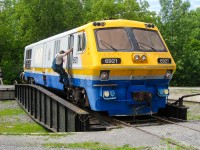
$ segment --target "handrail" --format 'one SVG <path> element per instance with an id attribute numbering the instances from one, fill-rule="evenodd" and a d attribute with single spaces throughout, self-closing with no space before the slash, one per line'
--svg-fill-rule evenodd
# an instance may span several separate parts
<path id="1" fill-rule="evenodd" d="M 183 99 L 189 97 L 197 96 L 200 95 L 200 93 L 196 93 L 196 94 L 185 95 L 181 97 L 176 101 L 173 103 L 171 104 L 173 105 L 177 105 L 179 102 L 179 107 L 182 107 L 183 105 Z"/>

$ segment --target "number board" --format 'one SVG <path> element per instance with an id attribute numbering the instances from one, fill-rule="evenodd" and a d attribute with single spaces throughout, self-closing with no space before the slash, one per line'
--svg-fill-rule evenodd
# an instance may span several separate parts
<path id="1" fill-rule="evenodd" d="M 102 58 L 101 60 L 101 64 L 121 64 L 121 59 L 119 58 Z"/>
<path id="2" fill-rule="evenodd" d="M 158 63 L 161 64 L 171 64 L 171 58 L 158 58 Z"/>

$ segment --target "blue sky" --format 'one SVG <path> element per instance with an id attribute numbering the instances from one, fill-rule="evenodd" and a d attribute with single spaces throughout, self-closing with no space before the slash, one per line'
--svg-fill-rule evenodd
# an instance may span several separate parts
<path id="1" fill-rule="evenodd" d="M 160 7 L 159 0 L 147 0 L 150 6 L 150 8 L 148 8 L 152 11 L 156 11 L 158 13 L 160 11 Z M 197 9 L 195 8 L 200 7 L 200 0 L 189 0 L 191 6 L 190 9 Z M 183 0 L 181 1 L 185 1 L 187 0 Z"/>

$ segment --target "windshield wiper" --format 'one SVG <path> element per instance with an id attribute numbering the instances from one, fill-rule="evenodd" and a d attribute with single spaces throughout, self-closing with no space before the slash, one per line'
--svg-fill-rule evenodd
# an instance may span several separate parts
<path id="1" fill-rule="evenodd" d="M 105 45 L 105 47 L 109 48 L 107 46 L 109 46 L 112 50 L 117 51 L 118 50 L 108 43 L 102 40 L 99 40 L 99 42 L 100 42 Z M 106 46 L 106 45 L 108 45 Z"/>
<path id="2" fill-rule="evenodd" d="M 149 45 L 146 44 L 141 42 L 138 42 L 138 43 L 146 46 L 150 48 L 155 51 L 157 51 L 157 50 Z M 144 48 L 143 45 L 142 48 Z"/>

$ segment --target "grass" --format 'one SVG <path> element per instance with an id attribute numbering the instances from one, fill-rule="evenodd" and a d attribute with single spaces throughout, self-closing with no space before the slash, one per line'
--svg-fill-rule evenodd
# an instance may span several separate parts
<path id="1" fill-rule="evenodd" d="M 19 108 L 16 108 L 12 109 L 8 108 L 6 109 L 0 110 L 0 117 L 4 116 L 17 115 L 22 114 L 26 114 L 23 109 Z"/>
<path id="2" fill-rule="evenodd" d="M 200 120 L 200 115 L 192 113 L 193 112 L 188 112 L 187 115 L 187 120 Z"/>
<path id="3" fill-rule="evenodd" d="M 22 123 L 18 124 L 8 123 L 4 124 L 6 123 L 2 124 L 0 124 L 0 134 L 10 134 L 14 135 L 16 134 L 20 134 L 27 133 L 25 134 L 38 133 L 47 133 L 47 130 L 46 130 L 42 127 L 39 125 L 35 123 L 28 123 L 26 124 Z"/>
<path id="4" fill-rule="evenodd" d="M 189 107 L 189 109 L 187 111 L 187 120 L 200 120 L 200 111 L 199 107 L 200 109 L 200 104 L 199 103 L 185 102 L 184 101 L 184 105 L 187 107 Z"/>
<path id="5" fill-rule="evenodd" d="M 30 119 L 28 118 L 26 119 L 27 116 L 25 111 L 21 108 L 12 108 L 12 106 L 15 105 L 16 105 L 16 101 L 2 101 L 0 104 L 5 106 L 1 108 L 0 109 L 0 134 L 10 134 L 14 135 L 21 134 L 41 133 L 47 133 L 48 131 L 44 128 L 38 124 L 34 122 Z M 5 107 L 6 105 L 7 107 Z"/>
<path id="6" fill-rule="evenodd" d="M 179 150 L 186 149 L 195 150 L 197 149 L 191 146 L 188 146 L 179 142 L 176 141 L 170 138 L 166 138 L 164 142 L 167 144 L 167 150 Z M 173 143 L 175 144 L 172 144 Z"/>
<path id="7" fill-rule="evenodd" d="M 0 104 L 8 105 L 13 104 L 14 101 L 10 100 L 1 100 Z"/>
<path id="8" fill-rule="evenodd" d="M 81 143 L 72 143 L 68 144 L 60 143 L 47 143 L 42 145 L 48 148 L 73 148 L 71 149 L 79 148 L 93 150 L 141 150 L 148 149 L 150 148 L 140 147 L 130 147 L 128 144 L 121 147 L 117 147 L 110 145 L 97 142 L 85 142 Z"/>

